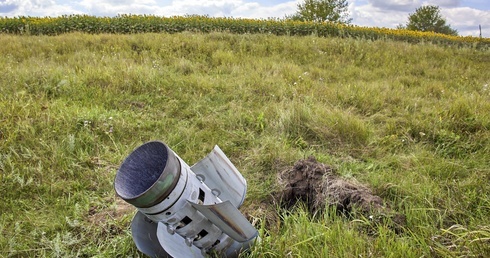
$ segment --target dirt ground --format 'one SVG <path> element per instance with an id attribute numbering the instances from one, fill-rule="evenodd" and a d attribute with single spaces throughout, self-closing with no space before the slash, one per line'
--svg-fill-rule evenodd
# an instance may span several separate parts
<path id="1" fill-rule="evenodd" d="M 102 208 L 96 206 L 92 206 L 89 210 L 88 215 L 88 221 L 92 224 L 100 227 L 104 225 L 108 224 L 108 221 L 118 221 L 122 219 L 126 215 L 135 213 L 136 208 L 122 200 L 121 198 L 115 196 L 111 196 L 113 197 L 107 198 L 107 202 L 110 203 L 115 202 L 115 206 L 110 207 Z"/>
<path id="2" fill-rule="evenodd" d="M 275 194 L 274 199 L 278 200 L 282 208 L 288 209 L 295 205 L 298 201 L 304 202 L 312 213 L 319 211 L 323 211 L 326 207 L 335 207 L 338 212 L 350 216 L 355 214 L 371 218 L 382 216 L 389 217 L 397 227 L 405 225 L 406 219 L 404 215 L 395 212 L 384 202 L 382 198 L 376 195 L 367 187 L 358 183 L 350 181 L 337 175 L 332 167 L 318 162 L 313 156 L 306 159 L 297 161 L 292 167 L 278 173 L 278 178 L 279 190 Z"/>
<path id="3" fill-rule="evenodd" d="M 292 167 L 283 171 L 278 174 L 278 183 L 281 189 L 277 194 L 278 199 L 280 200 L 283 207 L 288 208 L 294 205 L 298 201 L 304 201 L 312 212 L 324 209 L 326 205 L 331 206 L 335 206 L 339 212 L 351 212 L 353 208 L 359 209 L 363 212 L 369 212 L 374 209 L 377 210 L 386 208 L 383 201 L 379 196 L 374 195 L 370 189 L 364 186 L 346 180 L 336 175 L 331 167 L 325 164 L 317 162 L 314 157 L 309 157 L 308 159 L 300 160 Z"/>

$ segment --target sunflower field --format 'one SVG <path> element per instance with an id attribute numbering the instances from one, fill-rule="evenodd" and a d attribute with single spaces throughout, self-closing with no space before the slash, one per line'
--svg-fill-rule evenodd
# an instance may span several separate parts
<path id="1" fill-rule="evenodd" d="M 427 42 L 444 45 L 467 46 L 486 49 L 490 47 L 490 38 L 451 36 L 437 33 L 413 31 L 408 30 L 370 27 L 365 27 L 327 22 L 323 23 L 294 21 L 285 19 L 252 19 L 212 17 L 199 15 L 164 17 L 149 15 L 120 15 L 113 17 L 98 17 L 86 15 L 66 15 L 57 17 L 26 17 L 22 16 L 11 18 L 6 17 L 0 18 L 0 33 L 35 35 L 56 35 L 73 32 L 81 32 L 93 34 L 109 33 L 114 34 L 153 33 L 176 33 L 186 31 L 205 33 L 212 32 L 227 32 L 237 34 L 251 34 L 262 33 L 278 35 L 304 36 L 309 35 L 316 35 L 320 37 L 343 37 L 367 39 L 371 40 L 388 39 L 413 43 Z"/>

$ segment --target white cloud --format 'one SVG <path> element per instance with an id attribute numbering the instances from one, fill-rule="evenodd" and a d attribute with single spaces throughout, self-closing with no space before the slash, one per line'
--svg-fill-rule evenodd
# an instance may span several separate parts
<path id="1" fill-rule="evenodd" d="M 370 27 L 384 27 L 393 28 L 400 24 L 405 22 L 408 16 L 406 12 L 400 11 L 390 11 L 389 15 L 387 15 L 387 11 L 376 6 L 369 4 L 358 6 L 352 6 L 350 9 L 353 20 L 353 24 Z"/>
<path id="2" fill-rule="evenodd" d="M 429 0 L 425 1 L 415 0 L 393 0 L 389 1 L 383 0 L 369 0 L 368 2 L 374 7 L 384 10 L 397 11 L 413 12 L 417 8 L 423 5 L 434 5 L 438 6 L 442 8 L 447 7 L 456 7 L 460 5 L 461 0 Z"/>
<path id="3" fill-rule="evenodd" d="M 59 16 L 65 14 L 77 14 L 82 12 L 77 10 L 72 7 L 72 6 L 64 4 L 58 4 L 53 0 L 5 0 L 0 2 L 0 15 L 3 16 Z"/>
<path id="4" fill-rule="evenodd" d="M 441 11 L 447 22 L 452 27 L 457 29 L 460 35 L 464 35 L 479 36 L 479 30 L 478 25 L 481 25 L 483 30 L 487 32 L 485 37 L 490 37 L 490 10 L 486 10 L 486 11 L 474 9 L 467 7 L 457 7 L 459 8 L 444 9 Z"/>
<path id="5" fill-rule="evenodd" d="M 248 3 L 241 6 L 235 9 L 232 16 L 236 17 L 253 18 L 283 18 L 288 15 L 295 13 L 297 6 L 297 1 L 290 1 L 283 3 L 279 4 L 270 6 L 263 6 L 256 2 L 252 3 Z"/>
<path id="6" fill-rule="evenodd" d="M 179 1 L 173 1 L 170 7 L 172 9 L 178 14 L 197 14 L 215 16 L 230 16 L 231 12 L 238 7 L 244 3 L 240 0 L 230 0 L 226 1 L 212 0 L 181 0 Z"/>
<path id="7" fill-rule="evenodd" d="M 455 7 L 459 6 L 461 1 L 459 0 L 432 0 L 424 2 L 424 4 L 429 5 L 434 5 L 438 6 L 442 8 L 447 7 Z"/>
<path id="8" fill-rule="evenodd" d="M 378 8 L 383 10 L 402 11 L 410 11 L 414 9 L 419 6 L 420 6 L 420 1 L 416 0 L 395 0 L 391 1 L 379 0 L 370 0 L 368 1 L 373 7 Z"/>
<path id="9" fill-rule="evenodd" d="M 88 14 L 100 16 L 114 16 L 118 14 L 155 14 L 161 7 L 157 5 L 156 1 L 150 0 L 121 0 L 123 1 L 115 0 L 83 0 L 79 2 L 80 6 L 85 9 Z"/>
<path id="10" fill-rule="evenodd" d="M 0 2 L 0 13 L 8 13 L 14 11 L 18 8 L 18 4 L 17 3 L 15 3 L 19 1 L 5 0 Z"/>

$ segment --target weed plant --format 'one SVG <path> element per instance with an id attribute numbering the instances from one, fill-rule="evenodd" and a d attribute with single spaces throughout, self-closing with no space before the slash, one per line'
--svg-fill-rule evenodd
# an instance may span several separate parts
<path id="1" fill-rule="evenodd" d="M 353 39 L 214 33 L 141 34 L 135 35 L 92 35 L 73 33 L 50 37 L 0 35 L 0 231 L 0 257 L 77 257 L 98 256 L 102 257 L 139 256 L 128 229 L 135 209 L 122 210 L 113 190 L 113 179 L 120 163 L 133 149 L 144 142 L 157 139 L 165 142 L 190 165 L 206 155 L 216 144 L 220 146 L 248 181 L 248 195 L 243 208 L 261 232 L 262 241 L 242 257 L 451 257 L 455 256 L 490 257 L 490 69 L 490 52 L 468 48 L 449 48 L 427 44 L 412 44 L 387 40 L 376 41 Z M 393 231 L 387 223 L 373 223 L 369 218 L 341 216 L 330 210 L 314 215 L 301 206 L 289 211 L 278 210 L 269 197 L 276 187 L 276 173 L 311 155 L 334 167 L 341 175 L 369 186 L 395 210 L 405 215 L 407 221 L 400 232 Z M 267 214 L 273 211 L 281 219 L 272 221 Z"/>

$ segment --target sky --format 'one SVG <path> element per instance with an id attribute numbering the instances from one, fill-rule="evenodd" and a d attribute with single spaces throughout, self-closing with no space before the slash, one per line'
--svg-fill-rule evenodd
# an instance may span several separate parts
<path id="1" fill-rule="evenodd" d="M 297 6 L 303 0 L 272 0 L 268 1 L 262 0 L 169 0 L 165 1 L 153 0 L 0 0 L 0 17 L 33 16 L 56 16 L 74 14 L 82 14 L 111 17 L 120 14 L 143 14 L 163 16 L 168 16 L 192 14 L 208 15 L 212 17 L 260 18 L 283 18 L 287 15 L 295 13 Z M 490 0 L 346 0 L 349 4 L 349 13 L 352 20 L 352 24 L 361 26 L 394 28 L 400 24 L 406 24 L 409 14 L 422 5 L 436 5 L 440 7 L 443 16 L 451 27 L 458 30 L 459 34 L 463 36 L 479 36 L 479 25 L 481 25 L 483 37 L 490 37 Z"/>

